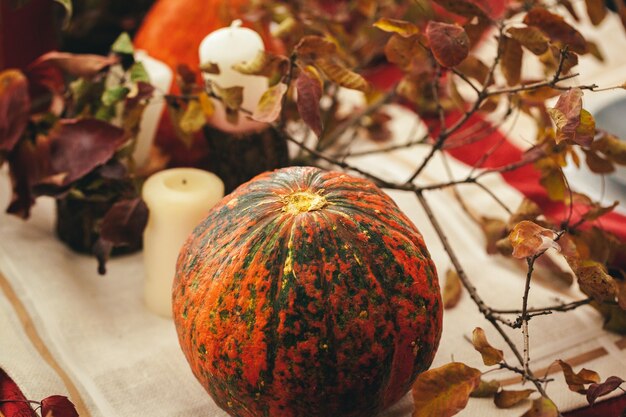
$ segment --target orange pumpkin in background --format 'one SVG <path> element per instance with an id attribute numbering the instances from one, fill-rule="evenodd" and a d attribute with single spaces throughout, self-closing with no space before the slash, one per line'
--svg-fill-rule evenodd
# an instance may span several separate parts
<path id="1" fill-rule="evenodd" d="M 147 51 L 149 55 L 168 64 L 175 73 L 178 65 L 184 64 L 195 71 L 199 65 L 198 47 L 205 36 L 219 28 L 229 26 L 234 19 L 243 19 L 243 25 L 258 31 L 264 40 L 266 49 L 275 52 L 281 50 L 271 38 L 267 27 L 263 28 L 260 23 L 252 23 L 244 21 L 244 17 L 251 0 L 157 0 L 146 16 L 134 39 L 135 48 Z M 207 146 L 200 134 L 196 137 L 190 149 L 177 138 L 169 117 L 165 109 L 155 141 L 156 145 L 170 157 L 170 166 L 203 165 L 202 160 L 207 156 Z M 179 91 L 175 81 L 171 90 L 174 94 Z"/>

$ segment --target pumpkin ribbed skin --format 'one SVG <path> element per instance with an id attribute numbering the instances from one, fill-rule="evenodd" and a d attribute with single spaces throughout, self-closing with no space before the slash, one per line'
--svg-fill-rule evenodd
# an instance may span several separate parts
<path id="1" fill-rule="evenodd" d="M 441 336 L 442 306 L 436 272 L 420 233 L 390 198 L 369 181 L 311 167 L 290 167 L 255 177 L 222 200 L 193 232 L 180 253 L 173 290 L 174 319 L 181 346 L 194 374 L 220 407 L 236 417 L 358 417 L 371 416 L 399 400 L 409 389 L 416 376 L 430 366 Z"/>

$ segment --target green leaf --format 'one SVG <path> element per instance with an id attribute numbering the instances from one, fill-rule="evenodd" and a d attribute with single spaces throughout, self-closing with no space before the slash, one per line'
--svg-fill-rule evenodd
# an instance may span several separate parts
<path id="1" fill-rule="evenodd" d="M 127 32 L 122 32 L 118 37 L 112 45 L 110 50 L 115 53 L 129 55 L 134 55 L 134 48 L 130 37 Z"/>
<path id="2" fill-rule="evenodd" d="M 54 0 L 54 1 L 62 6 L 65 10 L 65 16 L 63 22 L 63 28 L 66 29 L 69 25 L 71 18 L 73 14 L 73 9 L 72 0 Z"/>
<path id="3" fill-rule="evenodd" d="M 419 28 L 415 25 L 407 21 L 390 18 L 380 18 L 373 26 L 386 32 L 395 33 L 403 37 L 409 37 L 415 35 L 419 33 Z"/>
<path id="4" fill-rule="evenodd" d="M 282 102 L 284 94 L 286 93 L 288 88 L 286 84 L 280 83 L 271 87 L 262 95 L 256 108 L 253 113 L 252 118 L 257 121 L 267 123 L 272 123 L 279 117 L 282 107 Z"/>
<path id="5" fill-rule="evenodd" d="M 121 86 L 117 86 L 109 89 L 104 92 L 101 98 L 102 103 L 106 106 L 111 106 L 119 102 L 125 98 L 128 94 L 130 90 L 126 87 Z"/>
<path id="6" fill-rule="evenodd" d="M 414 411 L 412 417 L 451 417 L 465 408 L 470 395 L 480 384 L 481 371 L 459 362 L 452 362 L 438 368 L 431 369 L 420 374 L 413 385 Z"/>
<path id="7" fill-rule="evenodd" d="M 136 82 L 143 82 L 150 83 L 149 75 L 144 66 L 142 62 L 137 61 L 131 66 L 130 70 L 130 77 L 131 81 Z"/>

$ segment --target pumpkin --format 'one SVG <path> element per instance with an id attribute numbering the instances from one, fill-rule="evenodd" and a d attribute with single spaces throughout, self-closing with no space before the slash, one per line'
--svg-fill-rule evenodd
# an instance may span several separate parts
<path id="1" fill-rule="evenodd" d="M 420 233 L 390 198 L 369 181 L 312 167 L 290 167 L 257 176 L 223 199 L 193 231 L 180 252 L 173 288 L 173 315 L 180 344 L 194 374 L 219 406 L 235 417 L 285 417 L 372 416 L 399 400 L 410 388 L 416 376 L 431 365 L 441 334 L 442 307 L 436 270 Z"/>

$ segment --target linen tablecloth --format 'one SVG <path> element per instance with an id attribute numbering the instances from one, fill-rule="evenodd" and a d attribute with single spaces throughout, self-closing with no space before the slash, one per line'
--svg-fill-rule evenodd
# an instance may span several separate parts
<path id="1" fill-rule="evenodd" d="M 68 395 L 77 406 L 82 417 L 166 417 L 225 416 L 195 380 L 179 348 L 172 321 L 153 315 L 145 309 L 142 298 L 144 274 L 141 253 L 111 259 L 106 276 L 98 276 L 94 258 L 74 254 L 54 237 L 54 201 L 40 198 L 28 223 L 5 214 L 0 214 L 0 366 L 7 370 L 29 398 L 40 399 L 52 394 Z M 530 324 L 531 356 L 535 369 L 545 368 L 553 359 L 560 358 L 597 371 L 603 377 L 616 375 L 626 379 L 626 338 L 601 330 L 602 318 L 589 306 L 572 312 L 533 318 Z M 482 231 L 466 214 L 448 191 L 438 191 L 425 194 L 468 274 L 487 303 L 496 308 L 520 307 L 525 273 L 523 263 L 485 254 Z M 445 312 L 442 340 L 433 367 L 455 360 L 484 370 L 480 358 L 467 339 L 475 326 L 484 328 L 490 341 L 502 349 L 504 345 L 465 293 L 458 306 Z M 386 154 L 356 158 L 351 161 L 395 182 L 409 177 L 415 161 L 427 151 L 418 147 Z M 388 192 L 422 232 L 441 276 L 451 267 L 439 240 L 413 195 L 409 193 Z M 613 54 L 606 50 L 607 62 L 605 68 L 585 57 L 581 63 L 591 78 L 604 71 L 603 83 L 622 82 L 626 67 L 625 45 L 621 36 Z M 538 275 L 531 291 L 530 306 L 542 306 L 583 297 L 576 287 L 559 287 Z M 563 411 L 585 405 L 584 397 L 568 391 L 561 374 L 556 372 L 547 392 Z M 524 404 L 509 410 L 496 410 L 490 399 L 472 399 L 460 416 L 519 416 L 529 405 Z M 475 209 L 495 217 L 506 215 L 483 190 L 469 185 L 462 188 L 463 197 Z M 523 194 L 499 175 L 485 177 L 485 183 L 513 208 L 522 200 Z M 404 141 L 415 123 L 415 116 L 405 108 L 390 107 L 395 140 Z M 513 143 L 519 144 L 533 138 L 532 125 L 521 117 L 514 125 L 501 128 Z M 384 413 L 380 417 L 409 417 L 412 411 L 412 399 L 409 395 Z M 422 181 L 439 181 L 448 179 L 442 159 L 436 159 L 428 167 Z M 0 207 L 6 207 L 11 192 L 5 171 L 0 174 Z M 595 34 L 603 36 L 622 29 L 612 17 Z M 461 162 L 449 159 L 454 175 L 463 175 L 469 168 Z M 510 331 L 511 337 L 521 345 L 521 332 Z M 494 372 L 493 378 L 507 378 Z"/>

